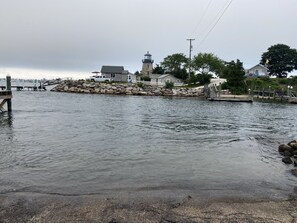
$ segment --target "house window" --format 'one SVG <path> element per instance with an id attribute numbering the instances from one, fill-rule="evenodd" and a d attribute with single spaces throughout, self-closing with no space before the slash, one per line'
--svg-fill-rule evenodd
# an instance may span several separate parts
<path id="1" fill-rule="evenodd" d="M 114 78 L 115 78 L 115 74 L 111 74 L 111 77 Z"/>
<path id="2" fill-rule="evenodd" d="M 255 75 L 258 76 L 259 76 L 259 70 L 255 70 Z"/>

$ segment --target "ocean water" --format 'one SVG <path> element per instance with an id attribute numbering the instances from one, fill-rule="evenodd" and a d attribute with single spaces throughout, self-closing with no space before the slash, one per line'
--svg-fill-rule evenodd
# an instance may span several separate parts
<path id="1" fill-rule="evenodd" d="M 297 179 L 289 171 L 294 167 L 282 164 L 277 145 L 297 138 L 297 106 L 288 104 L 211 102 L 194 98 L 150 97 L 77 94 L 23 91 L 14 93 L 12 115 L 5 113 L 0 115 L 0 193 L 27 192 L 47 194 L 75 195 L 96 194 L 106 196 L 117 193 L 125 193 L 142 196 L 178 196 L 189 195 L 201 198 L 241 197 L 271 199 L 286 198 L 295 194 Z"/>

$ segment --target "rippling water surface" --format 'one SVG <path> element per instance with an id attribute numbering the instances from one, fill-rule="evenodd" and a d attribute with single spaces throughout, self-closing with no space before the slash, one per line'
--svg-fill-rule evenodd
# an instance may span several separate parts
<path id="1" fill-rule="evenodd" d="M 293 194 L 297 180 L 290 173 L 291 166 L 284 165 L 277 150 L 278 143 L 286 143 L 297 136 L 297 106 L 284 104 L 252 103 L 223 103 L 210 102 L 193 98 L 174 98 L 69 94 L 46 92 L 14 92 L 12 115 L 0 114 L 0 172 L 0 193 L 18 191 L 72 195 L 89 194 L 107 194 L 117 192 L 164 195 L 169 194 L 189 194 L 199 197 L 224 197 L 241 196 L 255 198 L 283 198 Z"/>

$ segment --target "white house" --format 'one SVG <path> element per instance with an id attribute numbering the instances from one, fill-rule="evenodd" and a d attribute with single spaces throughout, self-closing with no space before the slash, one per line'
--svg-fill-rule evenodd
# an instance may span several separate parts
<path id="1" fill-rule="evenodd" d="M 260 77 L 269 76 L 268 69 L 263 65 L 260 64 L 256 65 L 251 68 L 246 70 L 246 76 L 249 77 Z"/>
<path id="2" fill-rule="evenodd" d="M 138 80 L 137 75 L 130 73 L 128 73 L 127 80 L 128 83 L 137 83 Z"/>
<path id="3" fill-rule="evenodd" d="M 166 82 L 169 82 L 174 83 L 175 86 L 179 85 L 183 85 L 182 80 L 179 79 L 170 74 L 166 74 L 160 75 L 152 74 L 151 76 L 150 74 L 151 81 L 151 85 L 153 85 L 164 86 Z"/>

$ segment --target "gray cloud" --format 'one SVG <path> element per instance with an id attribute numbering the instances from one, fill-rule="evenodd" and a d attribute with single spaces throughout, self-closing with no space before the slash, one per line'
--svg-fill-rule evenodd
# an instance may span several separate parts
<path id="1" fill-rule="evenodd" d="M 163 58 L 172 53 L 180 52 L 188 54 L 188 45 L 187 38 L 197 38 L 194 42 L 194 53 L 203 52 L 211 52 L 216 54 L 224 60 L 241 59 L 247 67 L 259 62 L 261 55 L 270 45 L 278 43 L 285 43 L 296 49 L 297 30 L 294 14 L 297 10 L 297 0 L 235 0 L 214 29 L 208 36 L 203 43 L 201 43 L 222 9 L 227 4 L 229 0 L 153 0 L 149 1 L 141 0 L 53 0 L 49 1 L 29 0 L 0 0 L 0 67 L 32 68 L 41 69 L 88 71 L 100 68 L 103 64 L 114 65 L 123 65 L 133 72 L 141 68 L 141 60 L 144 53 L 148 50 L 152 53 L 156 62 L 160 62 Z"/>

